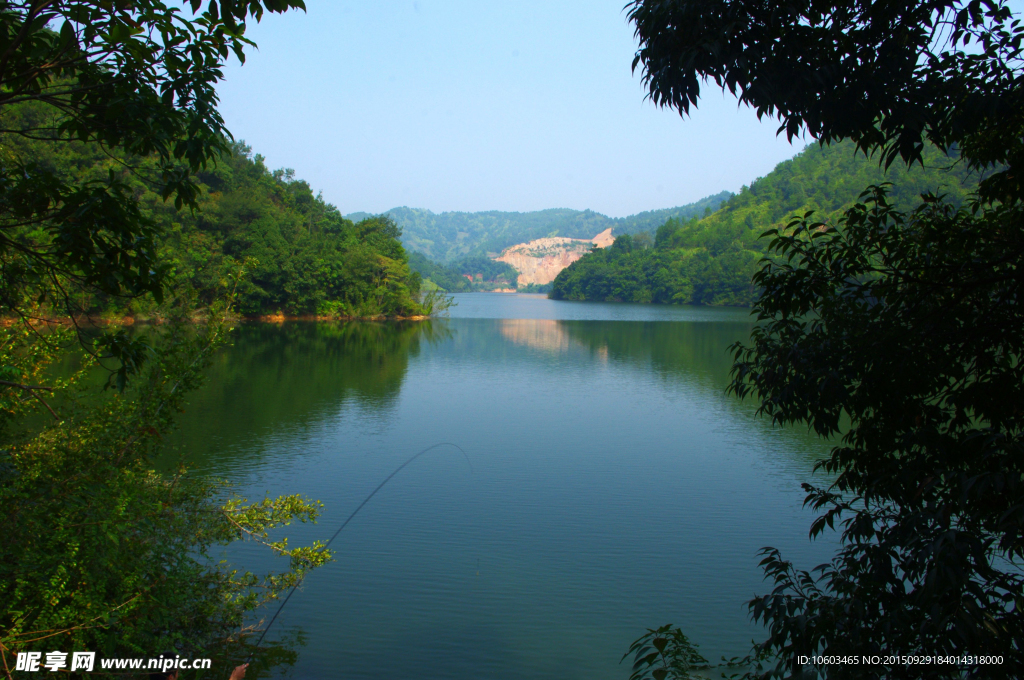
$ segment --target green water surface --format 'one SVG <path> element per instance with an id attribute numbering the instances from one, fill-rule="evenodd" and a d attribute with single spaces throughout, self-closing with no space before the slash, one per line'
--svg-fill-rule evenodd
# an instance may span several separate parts
<path id="1" fill-rule="evenodd" d="M 237 330 L 233 345 L 218 356 L 208 386 L 195 396 L 171 445 L 196 469 L 234 482 L 236 491 L 250 498 L 300 492 L 326 503 L 320 524 L 287 528 L 291 541 L 326 539 L 376 485 L 417 451 L 443 441 L 459 445 L 432 450 L 401 472 L 367 505 L 336 541 L 337 560 L 312 575 L 282 613 L 269 637 L 298 633 L 305 640 L 295 665 L 275 672 L 296 678 L 623 679 L 630 673 L 619 659 L 643 629 L 670 622 L 682 627 L 709 658 L 744 654 L 760 631 L 748 622 L 745 600 L 769 588 L 757 567 L 757 549 L 774 544 L 801 566 L 812 567 L 828 558 L 835 540 L 809 542 L 801 482 L 811 479 L 811 466 L 828 446 L 802 431 L 774 429 L 754 415 L 755 406 L 724 394 L 731 362 L 726 346 L 747 337 L 751 324 L 746 310 L 554 302 L 535 295 L 470 294 L 459 296 L 449 318 L 420 323 L 244 324 Z M 232 562 L 249 569 L 282 568 L 256 546 L 241 545 L 227 553 Z"/>

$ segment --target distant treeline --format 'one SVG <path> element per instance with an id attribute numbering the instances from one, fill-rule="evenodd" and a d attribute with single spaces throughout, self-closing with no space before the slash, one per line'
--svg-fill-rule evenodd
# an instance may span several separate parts
<path id="1" fill-rule="evenodd" d="M 890 197 L 897 209 L 908 210 L 919 203 L 922 192 L 943 193 L 959 202 L 977 185 L 978 177 L 935 148 L 926 149 L 924 165 L 908 170 L 897 163 L 886 173 L 876 159 L 868 159 L 848 142 L 826 147 L 811 146 L 728 200 L 718 211 L 702 218 L 668 220 L 658 228 L 653 240 L 648 235 L 620 236 L 611 247 L 592 252 L 562 271 L 553 283 L 551 294 L 553 299 L 646 302 L 676 304 L 749 305 L 755 297 L 750 280 L 766 250 L 767 242 L 759 237 L 770 228 L 784 226 L 792 217 L 813 210 L 819 218 L 829 217 L 854 204 L 867 185 L 892 182 Z"/>
<path id="2" fill-rule="evenodd" d="M 337 316 L 412 315 L 424 312 L 419 300 L 420 277 L 409 269 L 407 255 L 400 241 L 401 229 L 389 217 L 372 217 L 356 223 L 345 218 L 289 170 L 272 171 L 242 143 L 232 145 L 230 153 L 198 175 L 199 212 L 176 211 L 159 196 L 156 166 L 152 159 L 120 156 L 91 143 L 55 144 L 45 139 L 0 134 L 0 162 L 17 161 L 53 170 L 70 181 L 123 182 L 138 196 L 145 218 L 156 223 L 162 262 L 169 268 L 174 289 L 194 289 L 201 299 L 218 295 L 241 267 L 246 271 L 238 286 L 237 309 L 244 314 L 282 313 Z M 154 309 L 152 300 L 96 297 L 79 300 L 85 312 L 146 315 Z M 54 113 L 46 104 L 4 106 L 2 123 L 5 129 L 40 128 Z M 29 239 L 46 238 L 26 226 L 19 237 Z"/>
<path id="3" fill-rule="evenodd" d="M 583 239 L 589 239 L 608 228 L 616 235 L 653 231 L 670 218 L 686 220 L 715 210 L 733 194 L 727 191 L 684 206 L 645 212 L 622 218 L 612 218 L 590 210 L 551 209 L 524 213 L 492 211 L 471 213 L 461 212 L 434 213 L 428 210 L 399 207 L 386 212 L 403 230 L 403 243 L 409 250 L 420 252 L 436 262 L 452 264 L 466 257 L 486 257 L 496 255 L 507 247 L 540 238 L 558 236 Z M 356 221 L 368 217 L 368 213 L 355 213 L 347 216 Z"/>
<path id="4" fill-rule="evenodd" d="M 499 288 L 517 288 L 518 271 L 509 264 L 495 261 L 485 257 L 467 257 L 446 265 L 431 261 L 421 253 L 411 252 L 409 256 L 409 264 L 411 269 L 422 277 L 425 287 L 435 286 L 448 293 L 492 290 Z"/>

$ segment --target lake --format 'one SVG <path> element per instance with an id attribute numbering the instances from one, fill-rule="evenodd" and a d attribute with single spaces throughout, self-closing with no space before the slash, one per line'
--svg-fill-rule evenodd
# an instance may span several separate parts
<path id="1" fill-rule="evenodd" d="M 710 659 L 745 654 L 760 630 L 748 622 L 745 600 L 770 588 L 757 566 L 759 548 L 772 544 L 805 569 L 827 560 L 835 539 L 808 541 L 811 513 L 802 508 L 802 484 L 828 446 L 802 429 L 777 429 L 755 415 L 755 404 L 725 394 L 731 357 L 726 347 L 749 336 L 749 310 L 548 301 L 540 295 L 460 294 L 449 318 L 417 323 L 325 323 L 243 324 L 212 367 L 208 386 L 194 396 L 173 443 L 193 468 L 233 482 L 238 493 L 249 498 L 301 492 L 326 504 L 320 523 L 286 528 L 292 544 L 327 538 L 379 483 L 418 451 L 441 442 L 456 443 L 429 451 L 400 472 L 372 499 L 335 542 L 336 560 L 311 575 L 284 610 L 268 637 L 301 639 L 295 665 L 276 668 L 276 676 L 302 678 L 627 679 L 630 665 L 618 661 L 644 629 L 670 623 L 680 626 Z M 231 548 L 228 557 L 242 568 L 264 570 L 283 566 L 249 543 Z"/>

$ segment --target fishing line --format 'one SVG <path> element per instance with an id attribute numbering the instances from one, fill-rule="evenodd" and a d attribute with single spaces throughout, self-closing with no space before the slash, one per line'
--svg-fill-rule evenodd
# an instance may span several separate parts
<path id="1" fill-rule="evenodd" d="M 342 531 L 368 502 L 394 477 L 403 469 L 422 455 L 430 451 L 443 446 L 449 446 L 453 447 L 462 453 L 470 467 L 471 473 L 473 469 L 468 455 L 458 444 L 448 442 L 442 442 L 428 447 L 420 451 L 400 465 L 379 484 L 360 504 L 348 517 L 325 545 L 326 550 Z M 293 587 L 265 628 L 246 661 L 246 665 L 251 661 L 260 644 L 278 616 L 302 582 L 302 577 Z"/>

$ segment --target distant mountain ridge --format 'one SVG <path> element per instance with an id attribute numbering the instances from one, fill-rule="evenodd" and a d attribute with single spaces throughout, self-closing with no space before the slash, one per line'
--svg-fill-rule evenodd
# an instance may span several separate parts
<path id="1" fill-rule="evenodd" d="M 432 260 L 445 263 L 469 256 L 493 257 L 508 247 L 541 238 L 556 237 L 587 239 L 611 227 L 615 236 L 656 230 L 670 218 L 685 220 L 703 215 L 707 209 L 713 212 L 734 195 L 730 192 L 724 191 L 684 206 L 650 211 L 622 218 L 612 218 L 591 210 L 551 209 L 523 213 L 495 211 L 434 213 L 429 210 L 401 207 L 386 211 L 403 230 L 402 242 L 407 249 L 422 253 Z M 370 213 L 358 212 L 345 216 L 356 222 L 367 217 Z"/>

